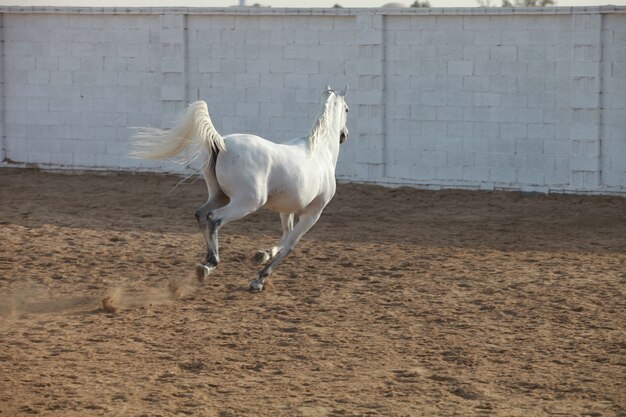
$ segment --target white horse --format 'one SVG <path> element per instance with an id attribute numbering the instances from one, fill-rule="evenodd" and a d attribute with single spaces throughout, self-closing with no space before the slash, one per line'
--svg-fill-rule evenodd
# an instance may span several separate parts
<path id="1" fill-rule="evenodd" d="M 265 207 L 280 213 L 283 234 L 280 243 L 268 251 L 259 251 L 254 258 L 258 264 L 266 263 L 255 278 L 250 283 L 250 288 L 255 291 L 261 291 L 268 277 L 302 237 L 318 220 L 323 210 L 335 194 L 336 188 L 335 172 L 340 146 L 348 136 L 348 130 L 346 126 L 348 107 L 345 100 L 345 92 L 337 93 L 329 87 L 324 91 L 321 111 L 310 132 L 306 137 L 294 139 L 285 143 L 275 143 L 251 134 L 233 134 L 222 137 L 215 129 L 209 116 L 206 102 L 198 101 L 190 105 L 172 130 L 142 128 L 134 138 L 137 149 L 130 155 L 147 159 L 160 159 L 169 158 L 184 153 L 183 161 L 188 163 L 200 156 L 203 157 L 202 171 L 208 188 L 208 201 L 196 211 L 195 215 L 206 242 L 207 252 L 205 261 L 197 267 L 198 280 L 205 279 L 219 264 L 218 232 L 221 227 Z M 294 226 L 295 215 L 299 219 Z"/>

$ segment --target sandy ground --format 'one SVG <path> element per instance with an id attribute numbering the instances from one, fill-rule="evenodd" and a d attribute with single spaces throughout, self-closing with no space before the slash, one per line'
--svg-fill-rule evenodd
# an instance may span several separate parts
<path id="1" fill-rule="evenodd" d="M 42 415 L 47 416 L 453 416 L 626 416 L 626 199 L 615 197 L 549 196 L 494 192 L 424 191 L 343 184 L 317 225 L 272 276 L 271 286 L 260 294 L 246 291 L 256 269 L 248 260 L 257 249 L 269 247 L 281 235 L 278 215 L 264 211 L 221 229 L 221 266 L 207 282 L 195 282 L 193 267 L 204 255 L 204 244 L 192 214 L 206 197 L 202 180 L 173 189 L 179 178 L 147 175 L 63 175 L 24 170 L 0 170 L 0 416 Z M 105 296 L 115 305 L 115 313 L 102 308 Z"/>

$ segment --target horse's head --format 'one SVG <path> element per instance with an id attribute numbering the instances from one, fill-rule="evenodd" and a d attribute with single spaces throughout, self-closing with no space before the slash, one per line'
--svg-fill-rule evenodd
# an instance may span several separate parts
<path id="1" fill-rule="evenodd" d="M 328 85 L 327 89 L 326 94 L 335 96 L 335 103 L 339 112 L 340 121 L 339 138 L 340 144 L 344 143 L 348 137 L 349 133 L 347 126 L 347 116 L 349 108 L 346 102 L 345 98 L 348 88 L 347 84 L 345 88 L 342 92 L 337 93 L 332 89 Z"/>

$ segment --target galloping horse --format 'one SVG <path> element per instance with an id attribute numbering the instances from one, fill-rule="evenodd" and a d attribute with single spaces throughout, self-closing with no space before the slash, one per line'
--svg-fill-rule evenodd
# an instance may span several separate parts
<path id="1" fill-rule="evenodd" d="M 283 234 L 280 243 L 267 251 L 258 251 L 254 258 L 258 264 L 265 264 L 256 277 L 249 283 L 252 291 L 261 291 L 267 279 L 277 266 L 292 250 L 305 233 L 317 222 L 323 210 L 335 194 L 336 188 L 335 172 L 340 146 L 349 134 L 346 126 L 348 109 L 345 99 L 346 90 L 338 94 L 329 87 L 324 92 L 320 113 L 308 135 L 285 143 L 275 143 L 252 134 L 233 134 L 222 137 L 215 129 L 209 116 L 206 102 L 198 101 L 191 104 L 171 130 L 148 128 L 141 129 L 135 137 L 136 150 L 130 155 L 146 159 L 164 159 L 183 154 L 187 163 L 201 156 L 203 160 L 202 170 L 208 189 L 208 201 L 196 211 L 195 215 L 207 245 L 207 254 L 204 263 L 198 265 L 196 271 L 200 280 L 206 278 L 219 264 L 218 232 L 221 227 L 265 207 L 280 214 Z M 295 215 L 298 219 L 294 226 Z"/>

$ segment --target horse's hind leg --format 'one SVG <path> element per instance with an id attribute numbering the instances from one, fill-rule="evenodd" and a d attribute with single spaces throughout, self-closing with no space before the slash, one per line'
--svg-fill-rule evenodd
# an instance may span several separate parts
<path id="1" fill-rule="evenodd" d="M 276 256 L 280 249 L 284 246 L 284 242 L 290 232 L 293 228 L 294 215 L 291 213 L 280 213 L 281 222 L 282 228 L 282 236 L 281 241 L 278 246 L 274 246 L 267 250 L 260 250 L 256 252 L 251 261 L 256 265 L 260 265 L 265 263 Z"/>
<path id="2" fill-rule="evenodd" d="M 198 222 L 199 227 L 202 232 L 207 248 L 209 248 L 213 239 L 208 216 L 211 211 L 226 206 L 230 199 L 225 195 L 218 182 L 215 174 L 216 154 L 211 157 L 204 155 L 205 159 L 203 165 L 203 174 L 207 187 L 209 196 L 207 202 L 203 205 L 195 212 L 195 216 Z M 197 265 L 196 272 L 198 280 L 202 282 L 214 270 L 217 263 L 210 265 L 206 263 Z"/>
<path id="3" fill-rule="evenodd" d="M 210 247 L 212 238 L 211 233 L 211 225 L 209 224 L 208 215 L 211 211 L 225 206 L 228 202 L 228 198 L 221 193 L 213 194 L 213 196 L 195 212 L 195 216 L 198 222 L 198 225 L 203 235 L 207 249 Z M 205 280 L 215 268 L 215 266 L 210 266 L 206 264 L 198 264 L 196 270 L 197 279 L 201 281 Z"/>
<path id="4" fill-rule="evenodd" d="M 198 219 L 206 224 L 204 231 L 207 244 L 207 254 L 204 264 L 198 266 L 197 273 L 200 280 L 213 271 L 219 263 L 219 251 L 218 232 L 221 227 L 231 222 L 239 219 L 259 209 L 264 203 L 253 197 L 248 196 L 241 198 L 232 198 L 225 206 L 209 210 L 204 220 Z"/>

